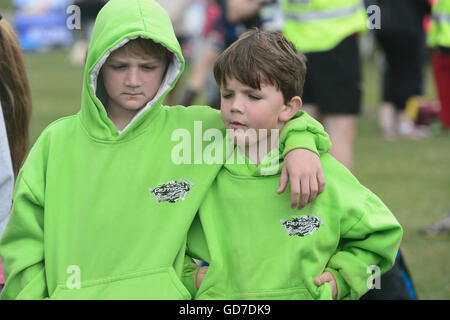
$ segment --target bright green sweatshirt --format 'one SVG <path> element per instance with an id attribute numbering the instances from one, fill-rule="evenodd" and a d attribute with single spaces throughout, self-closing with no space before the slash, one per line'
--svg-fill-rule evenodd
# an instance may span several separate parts
<path id="1" fill-rule="evenodd" d="M 184 69 L 184 61 L 169 18 L 162 8 L 153 0 L 110 0 L 99 13 L 93 32 L 84 73 L 81 110 L 78 114 L 55 121 L 44 130 L 34 145 L 19 175 L 14 193 L 14 202 L 10 219 L 0 243 L 0 252 L 6 281 L 1 299 L 188 299 L 192 296 L 181 281 L 185 257 L 187 231 L 206 193 L 221 167 L 221 163 L 208 164 L 204 161 L 198 161 L 198 153 L 192 152 L 189 156 L 192 164 L 179 162 L 180 145 L 200 149 L 210 146 L 212 142 L 202 138 L 202 133 L 211 128 L 217 128 L 216 132 L 223 133 L 224 128 L 218 111 L 207 107 L 168 107 L 162 105 L 164 98 L 173 87 Z M 123 131 L 119 132 L 108 117 L 103 105 L 105 99 L 103 83 L 98 77 L 101 67 L 111 52 L 135 37 L 149 38 L 161 43 L 175 54 L 156 97 L 146 105 Z M 312 128 L 315 124 L 303 122 L 303 116 L 293 122 L 293 132 L 300 131 L 297 147 L 306 147 L 314 150 L 316 130 L 322 131 L 320 127 Z M 294 143 L 286 141 L 286 149 L 291 148 Z"/>
<path id="2" fill-rule="evenodd" d="M 231 163 L 224 166 L 211 187 L 190 230 L 188 238 L 188 253 L 192 256 L 210 263 L 208 271 L 196 295 L 196 299 L 332 299 L 331 286 L 327 283 L 319 287 L 315 286 L 314 279 L 326 271 L 330 271 L 336 279 L 339 299 L 357 299 L 369 289 L 370 279 L 373 271 L 386 272 L 393 265 L 402 236 L 402 229 L 394 216 L 378 197 L 366 188 L 342 165 L 329 154 L 321 155 L 321 161 L 327 183 L 324 192 L 302 210 L 291 209 L 288 202 L 288 194 L 274 195 L 271 191 L 279 182 L 281 163 L 272 175 L 267 175 L 268 170 L 277 165 L 279 158 L 273 151 L 267 155 L 258 167 L 247 159 L 246 164 Z"/>

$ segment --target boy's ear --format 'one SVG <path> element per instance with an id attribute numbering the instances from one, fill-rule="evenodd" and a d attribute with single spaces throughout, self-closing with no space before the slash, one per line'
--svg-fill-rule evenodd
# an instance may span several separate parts
<path id="1" fill-rule="evenodd" d="M 291 119 L 302 107 L 302 101 L 300 97 L 298 96 L 294 96 L 288 103 L 284 105 L 282 110 L 280 114 L 279 115 L 279 121 L 281 122 L 285 122 Z"/>

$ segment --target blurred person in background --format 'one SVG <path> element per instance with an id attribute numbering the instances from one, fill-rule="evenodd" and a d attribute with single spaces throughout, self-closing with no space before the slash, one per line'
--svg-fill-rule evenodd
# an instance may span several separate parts
<path id="1" fill-rule="evenodd" d="M 14 182 L 22 165 L 28 151 L 28 129 L 31 112 L 31 97 L 28 80 L 22 55 L 18 39 L 14 31 L 10 25 L 0 14 L 0 129 L 0 239 L 8 221 L 12 202 L 12 195 L 14 186 Z M 0 259 L 0 292 L 4 283 Z"/>
<path id="2" fill-rule="evenodd" d="M 306 55 L 308 71 L 303 96 L 304 110 L 317 119 L 322 122 L 332 141 L 332 148 L 330 153 L 350 170 L 353 170 L 353 145 L 357 127 L 357 120 L 361 107 L 361 67 L 358 40 L 358 35 L 366 31 L 367 15 L 363 0 L 321 0 L 297 1 L 279 0 L 285 19 L 283 29 L 284 35 L 295 44 L 298 50 Z"/>
<path id="3" fill-rule="evenodd" d="M 440 118 L 442 125 L 446 130 L 450 130 L 450 0 L 435 0 L 433 4 L 431 25 L 428 37 L 428 45 L 433 49 L 432 62 L 434 77 L 441 106 Z"/>
<path id="4" fill-rule="evenodd" d="M 204 18 L 198 31 L 194 36 L 192 48 L 192 69 L 188 83 L 180 102 L 181 105 L 192 105 L 200 92 L 204 91 L 208 105 L 218 109 L 220 105 L 220 98 L 217 87 L 212 84 L 212 67 L 219 54 L 223 51 L 224 47 L 225 30 L 222 19 L 223 9 L 216 0 L 209 0 L 194 4 L 196 11 L 204 13 Z"/>
<path id="5" fill-rule="evenodd" d="M 76 0 L 72 3 L 80 8 L 81 18 L 81 29 L 75 33 L 77 39 L 76 40 L 72 48 L 70 56 L 70 63 L 74 66 L 83 66 L 84 64 L 90 39 L 92 31 L 97 15 L 101 8 L 105 5 L 108 0 Z"/>
<path id="6" fill-rule="evenodd" d="M 369 0 L 368 4 L 377 5 L 380 10 L 380 28 L 375 29 L 375 37 L 380 46 L 385 58 L 383 72 L 383 102 L 379 109 L 379 119 L 381 136 L 388 141 L 400 136 L 416 138 L 425 137 L 425 133 L 415 128 L 414 124 L 405 111 L 406 104 L 409 98 L 423 94 L 423 73 L 425 49 L 425 41 L 424 18 L 430 11 L 428 0 Z"/>
<path id="7" fill-rule="evenodd" d="M 433 49 L 432 58 L 432 65 L 435 82 L 441 107 L 440 116 L 441 123 L 445 131 L 450 132 L 450 0 L 434 0 L 432 10 L 432 19 L 427 40 L 428 44 Z M 450 234 L 450 211 L 443 219 L 431 225 L 421 229 L 422 234 L 426 236 L 431 236 L 446 235 Z"/>
<path id="8" fill-rule="evenodd" d="M 219 54 L 234 42 L 241 34 L 250 29 L 255 27 L 262 28 L 262 22 L 259 12 L 262 7 L 267 4 L 277 2 L 272 0 L 207 0 L 199 2 L 204 4 L 206 17 L 202 31 L 193 54 L 193 65 L 187 89 L 185 91 L 181 100 L 181 105 L 191 105 L 202 91 L 206 94 L 207 104 L 219 110 L 220 102 L 220 94 L 218 89 L 212 76 L 212 67 Z"/>
<path id="9" fill-rule="evenodd" d="M 191 32 L 190 27 L 186 18 L 189 14 L 187 13 L 194 2 L 194 0 L 157 0 L 158 3 L 165 9 L 171 20 L 174 30 L 177 39 L 181 47 L 183 55 L 186 59 L 192 55 L 190 45 Z M 166 98 L 165 103 L 168 105 L 172 105 L 177 104 L 177 100 L 178 90 L 180 87 L 180 82 L 178 82 L 171 92 L 170 91 Z"/>

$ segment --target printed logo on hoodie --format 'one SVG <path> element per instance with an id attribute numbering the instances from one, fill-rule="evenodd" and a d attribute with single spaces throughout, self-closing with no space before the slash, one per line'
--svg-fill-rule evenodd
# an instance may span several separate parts
<path id="1" fill-rule="evenodd" d="M 148 188 L 155 198 L 155 202 L 164 202 L 166 201 L 170 203 L 174 203 L 179 200 L 184 200 L 186 196 L 190 191 L 191 186 L 195 185 L 191 182 L 180 179 L 180 182 L 174 181 L 170 181 L 165 183 L 161 185 L 156 188 Z"/>
<path id="2" fill-rule="evenodd" d="M 322 220 L 314 214 L 310 216 L 303 215 L 305 216 L 296 216 L 289 220 L 280 220 L 282 225 L 286 229 L 287 233 L 286 235 L 291 236 L 298 236 L 302 237 L 306 235 L 311 235 L 315 231 L 319 229 L 320 225 L 324 225 Z"/>

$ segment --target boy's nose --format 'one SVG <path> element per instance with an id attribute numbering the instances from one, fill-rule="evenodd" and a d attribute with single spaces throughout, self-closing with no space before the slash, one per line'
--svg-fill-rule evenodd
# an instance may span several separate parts
<path id="1" fill-rule="evenodd" d="M 241 100 L 237 98 L 235 98 L 232 103 L 231 106 L 230 111 L 233 112 L 237 112 L 242 113 L 245 108 Z"/>
<path id="2" fill-rule="evenodd" d="M 132 87 L 136 87 L 140 86 L 141 82 L 139 72 L 138 70 L 134 70 L 132 69 L 128 71 L 127 74 L 125 81 L 125 85 Z"/>

